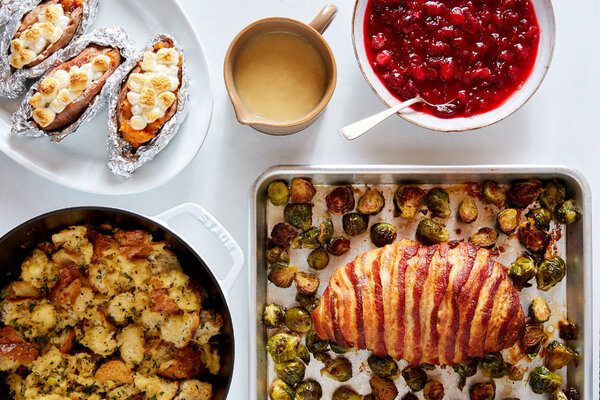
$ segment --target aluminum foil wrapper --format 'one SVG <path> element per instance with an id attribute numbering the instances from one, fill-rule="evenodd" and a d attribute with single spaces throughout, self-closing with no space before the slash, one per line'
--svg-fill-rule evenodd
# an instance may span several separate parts
<path id="1" fill-rule="evenodd" d="M 113 74 L 108 78 L 100 93 L 95 96 L 84 112 L 76 121 L 59 131 L 47 131 L 40 129 L 33 119 L 32 115 L 33 111 L 29 101 L 46 75 L 34 84 L 27 93 L 20 107 L 12 116 L 12 134 L 36 137 L 47 135 L 52 142 L 60 142 L 76 130 L 82 124 L 92 119 L 106 104 L 108 96 L 118 77 L 131 59 L 135 56 L 134 46 L 124 30 L 120 28 L 101 28 L 81 37 L 55 59 L 55 65 L 57 66 L 75 57 L 91 44 L 95 44 L 103 46 L 110 46 L 119 48 L 123 61 Z"/>
<path id="2" fill-rule="evenodd" d="M 22 1 L 14 0 L 13 5 L 18 7 L 12 15 L 0 35 L 0 97 L 15 98 L 22 92 L 26 90 L 27 80 L 39 77 L 58 64 L 63 52 L 82 35 L 84 34 L 93 23 L 96 17 L 100 0 L 84 0 L 83 7 L 82 19 L 70 43 L 64 48 L 59 50 L 52 54 L 42 62 L 34 67 L 19 69 L 15 69 L 8 63 L 8 56 L 10 49 L 10 44 L 21 23 L 22 17 L 38 5 L 43 1 L 38 0 Z"/>
<path id="3" fill-rule="evenodd" d="M 3 29 L 5 24 L 9 22 L 13 15 L 24 5 L 33 3 L 33 0 L 25 0 L 27 1 L 19 0 L 2 0 L 0 3 L 0 29 Z"/>
<path id="4" fill-rule="evenodd" d="M 188 112 L 188 101 L 190 92 L 183 49 L 177 43 L 174 38 L 167 34 L 157 34 L 137 56 L 128 61 L 120 76 L 116 78 L 117 82 L 112 88 L 109 98 L 109 128 L 108 147 L 109 157 L 108 166 L 113 173 L 127 178 L 131 176 L 135 170 L 153 159 L 161 150 L 165 148 L 178 131 Z M 169 39 L 173 41 L 174 47 L 182 56 L 182 80 L 177 96 L 177 109 L 174 115 L 163 126 L 155 138 L 135 151 L 131 145 L 123 139 L 119 133 L 117 110 L 120 91 L 132 71 L 141 59 L 144 51 L 152 49 L 155 44 L 163 39 Z"/>

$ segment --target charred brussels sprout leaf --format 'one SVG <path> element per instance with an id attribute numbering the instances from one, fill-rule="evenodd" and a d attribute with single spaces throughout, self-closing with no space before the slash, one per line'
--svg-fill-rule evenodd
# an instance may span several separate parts
<path id="1" fill-rule="evenodd" d="M 319 296 L 311 295 L 306 295 L 299 293 L 298 293 L 295 298 L 296 301 L 304 308 L 309 312 L 311 312 L 318 307 L 318 306 L 320 302 L 320 298 Z"/>
<path id="2" fill-rule="evenodd" d="M 547 209 L 543 208 L 536 208 L 531 210 L 527 213 L 527 217 L 534 221 L 537 227 L 544 230 L 549 230 L 550 224 L 552 218 L 552 214 Z"/>
<path id="3" fill-rule="evenodd" d="M 496 243 L 498 238 L 498 233 L 493 228 L 485 227 L 480 229 L 469 238 L 469 242 L 477 246 L 485 248 L 489 248 L 493 247 Z"/>
<path id="4" fill-rule="evenodd" d="M 318 240 L 319 228 L 311 227 L 311 228 L 303 232 L 295 238 L 292 242 L 292 248 L 301 248 L 316 249 L 320 247 L 320 244 Z"/>
<path id="5" fill-rule="evenodd" d="M 418 367 L 409 367 L 402 370 L 402 375 L 405 380 L 407 385 L 412 392 L 417 392 L 423 389 L 427 381 L 427 376 L 425 372 L 422 368 Z"/>
<path id="6" fill-rule="evenodd" d="M 478 215 L 478 209 L 476 204 L 473 198 L 467 195 L 460 203 L 457 210 L 458 216 L 461 221 L 465 223 L 472 223 L 477 219 Z"/>
<path id="7" fill-rule="evenodd" d="M 317 270 L 322 270 L 327 267 L 329 262 L 329 258 L 328 254 L 326 250 L 322 248 L 319 248 L 312 251 L 309 255 L 307 259 L 308 264 L 310 268 Z"/>
<path id="8" fill-rule="evenodd" d="M 267 195 L 271 203 L 276 206 L 282 206 L 287 204 L 289 197 L 289 190 L 287 184 L 281 181 L 274 181 L 269 184 L 267 190 Z"/>
<path id="9" fill-rule="evenodd" d="M 576 324 L 572 322 L 560 320 L 559 323 L 559 337 L 564 340 L 577 340 L 578 336 L 578 329 Z"/>
<path id="10" fill-rule="evenodd" d="M 394 380 L 399 377 L 400 373 L 398 366 L 391 356 L 382 357 L 372 354 L 368 357 L 367 361 L 370 368 L 373 373 L 380 377 Z"/>
<path id="11" fill-rule="evenodd" d="M 296 389 L 296 395 L 295 400 L 320 400 L 322 397 L 322 389 L 321 385 L 317 382 L 313 380 L 308 380 L 299 384 Z"/>
<path id="12" fill-rule="evenodd" d="M 368 216 L 358 213 L 349 213 L 344 215 L 342 221 L 344 232 L 349 235 L 352 236 L 360 235 L 367 230 L 369 220 Z"/>
<path id="13" fill-rule="evenodd" d="M 393 243 L 397 236 L 396 228 L 392 225 L 384 222 L 380 222 L 373 225 L 370 230 L 370 237 L 373 244 L 378 247 L 383 247 L 386 245 Z"/>
<path id="14" fill-rule="evenodd" d="M 317 292 L 319 285 L 319 279 L 316 275 L 308 273 L 303 272 L 299 272 L 295 274 L 294 279 L 298 292 L 307 295 L 313 295 Z"/>
<path id="15" fill-rule="evenodd" d="M 470 377 L 476 374 L 477 370 L 477 362 L 474 358 L 470 358 L 464 362 L 455 364 L 452 366 L 454 370 L 459 376 L 458 388 L 462 391 L 466 383 L 466 378 Z"/>
<path id="16" fill-rule="evenodd" d="M 497 183 L 493 181 L 488 181 L 483 182 L 482 191 L 482 196 L 485 201 L 492 204 L 499 205 L 506 203 L 506 194 L 504 189 Z"/>
<path id="17" fill-rule="evenodd" d="M 269 263 L 276 264 L 278 263 L 283 264 L 289 264 L 290 260 L 289 250 L 286 248 L 277 246 L 267 249 L 266 258 Z"/>
<path id="18" fill-rule="evenodd" d="M 556 216 L 559 222 L 567 225 L 573 223 L 577 221 L 581 218 L 581 212 L 578 207 L 576 201 L 571 199 L 564 202 L 556 211 Z"/>
<path id="19" fill-rule="evenodd" d="M 449 237 L 449 233 L 444 224 L 440 221 L 434 219 L 426 218 L 419 222 L 416 233 L 417 240 L 418 240 L 427 245 L 436 244 L 448 241 Z"/>
<path id="20" fill-rule="evenodd" d="M 333 224 L 331 220 L 327 219 L 321 223 L 319 227 L 319 232 L 317 238 L 318 242 L 322 245 L 329 243 L 333 236 Z"/>
<path id="21" fill-rule="evenodd" d="M 338 344 L 333 341 L 330 341 L 329 346 L 330 344 L 330 348 L 334 353 L 339 354 L 343 354 L 347 353 L 350 349 L 351 348 L 347 348 L 339 346 Z"/>
<path id="22" fill-rule="evenodd" d="M 493 380 L 488 382 L 480 382 L 473 385 L 470 390 L 469 394 L 471 400 L 495 400 L 495 384 Z"/>
<path id="23" fill-rule="evenodd" d="M 316 192 L 316 190 L 312 184 L 312 183 L 304 179 L 297 178 L 292 181 L 291 188 L 291 195 L 292 203 L 310 203 Z"/>
<path id="24" fill-rule="evenodd" d="M 327 247 L 327 251 L 331 254 L 335 256 L 339 256 L 344 254 L 350 250 L 350 241 L 343 237 L 333 237 Z"/>
<path id="25" fill-rule="evenodd" d="M 443 384 L 437 381 L 432 380 L 432 381 L 427 382 L 424 388 L 424 400 L 442 400 L 444 397 L 444 388 Z"/>
<path id="26" fill-rule="evenodd" d="M 331 358 L 328 354 L 327 352 L 323 351 L 321 352 L 314 352 L 313 355 L 316 360 L 322 363 L 326 366 L 328 365 L 332 362 Z"/>
<path id="27" fill-rule="evenodd" d="M 394 400 L 398 394 L 398 390 L 396 386 L 392 380 L 379 377 L 380 376 L 374 375 L 369 381 L 371 388 L 377 399 L 382 400 Z"/>
<path id="28" fill-rule="evenodd" d="M 384 208 L 385 204 L 385 200 L 383 195 L 381 191 L 374 189 L 368 189 L 363 193 L 359 199 L 357 207 L 357 211 L 362 214 L 369 215 L 374 215 L 379 213 Z"/>
<path id="29" fill-rule="evenodd" d="M 511 278 L 516 289 L 520 291 L 522 288 L 532 286 L 527 282 L 531 279 L 537 274 L 537 267 L 535 261 L 530 256 L 526 255 L 520 255 L 510 266 L 508 272 L 508 276 Z"/>
<path id="30" fill-rule="evenodd" d="M 568 400 L 580 400 L 580 395 L 576 388 L 570 387 L 572 388 L 570 388 L 566 390 L 565 395 L 566 395 Z"/>
<path id="31" fill-rule="evenodd" d="M 546 291 L 558 284 L 565 276 L 565 262 L 560 256 L 555 256 L 545 260 L 539 265 L 536 277 L 538 289 Z"/>
<path id="32" fill-rule="evenodd" d="M 307 204 L 287 204 L 284 209 L 284 217 L 287 222 L 296 228 L 304 231 L 309 229 L 312 225 L 312 209 L 311 205 Z"/>
<path id="33" fill-rule="evenodd" d="M 343 386 L 335 390 L 332 396 L 332 400 L 361 400 L 361 396 L 355 391 L 349 387 Z"/>
<path id="34" fill-rule="evenodd" d="M 400 213 L 400 216 L 407 219 L 413 219 L 420 210 L 424 203 L 425 199 L 425 192 L 420 188 L 416 186 L 402 186 L 397 188 L 394 198 L 394 202 Z"/>
<path id="35" fill-rule="evenodd" d="M 494 379 L 503 377 L 509 374 L 509 368 L 508 364 L 504 360 L 502 354 L 499 352 L 493 352 L 487 354 L 478 360 L 478 366 L 483 375 Z"/>
<path id="36" fill-rule="evenodd" d="M 275 365 L 275 372 L 279 378 L 283 380 L 290 385 L 294 386 L 299 383 L 304 379 L 305 369 L 305 364 L 299 361 L 287 361 Z"/>
<path id="37" fill-rule="evenodd" d="M 432 213 L 434 215 L 441 218 L 447 218 L 451 214 L 449 203 L 449 195 L 444 189 L 440 188 L 433 188 L 428 192 L 426 196 L 425 203 L 428 208 Z"/>
<path id="38" fill-rule="evenodd" d="M 512 185 L 509 192 L 511 201 L 520 208 L 524 208 L 528 206 L 536 200 L 542 191 L 542 183 L 538 180 L 532 179 L 530 180 L 518 182 Z"/>
<path id="39" fill-rule="evenodd" d="M 326 351 L 329 344 L 329 340 L 324 340 L 319 337 L 313 329 L 307 334 L 306 339 L 306 346 L 310 353 Z"/>
<path id="40" fill-rule="evenodd" d="M 295 396 L 295 392 L 293 388 L 281 379 L 275 379 L 272 383 L 269 389 L 269 396 L 270 400 L 294 400 Z"/>
<path id="41" fill-rule="evenodd" d="M 287 247 L 290 243 L 298 234 L 295 228 L 286 223 L 279 223 L 274 226 L 271 232 L 271 236 L 270 240 L 274 245 L 282 247 Z"/>
<path id="42" fill-rule="evenodd" d="M 312 320 L 310 314 L 304 308 L 300 307 L 292 307 L 287 310 L 284 315 L 284 321 L 287 328 L 294 332 L 299 333 L 308 333 L 312 328 Z"/>
<path id="43" fill-rule="evenodd" d="M 559 389 L 555 389 L 557 390 L 553 391 L 549 398 L 549 400 L 569 400 L 565 393 Z"/>
<path id="44" fill-rule="evenodd" d="M 297 272 L 297 266 L 277 266 L 272 268 L 268 276 L 268 280 L 270 281 L 278 287 L 282 288 L 286 288 L 290 287 L 294 279 L 294 277 Z"/>
<path id="45" fill-rule="evenodd" d="M 267 345 L 267 350 L 276 364 L 288 361 L 291 361 L 295 359 L 297 355 L 296 350 L 301 338 L 296 335 L 288 333 L 278 333 L 269 338 Z"/>
<path id="46" fill-rule="evenodd" d="M 418 366 L 424 370 L 428 371 L 432 371 L 436 369 L 435 365 L 430 363 L 422 363 Z"/>
<path id="47" fill-rule="evenodd" d="M 544 252 L 548 245 L 550 241 L 550 236 L 547 232 L 543 230 L 538 228 L 533 220 L 529 219 L 519 226 L 518 236 L 520 243 L 524 245 L 528 249 L 533 252 L 536 253 Z"/>
<path id="48" fill-rule="evenodd" d="M 352 378 L 352 364 L 347 359 L 342 357 L 339 357 L 328 363 L 325 368 L 321 369 L 321 375 L 340 382 L 345 382 Z"/>
<path id="49" fill-rule="evenodd" d="M 552 341 L 547 349 L 545 357 L 545 367 L 551 371 L 555 371 L 567 365 L 572 361 L 577 361 L 579 357 L 577 353 L 572 349 L 568 347 L 562 343 L 557 341 Z"/>
<path id="50" fill-rule="evenodd" d="M 272 329 L 278 328 L 283 322 L 283 318 L 284 312 L 281 306 L 275 303 L 271 303 L 264 307 L 262 320 L 265 327 Z"/>
<path id="51" fill-rule="evenodd" d="M 551 371 L 546 367 L 540 366 L 530 373 L 529 378 L 529 383 L 531 387 L 533 392 L 539 394 L 552 392 L 561 386 L 562 382 L 561 376 Z"/>
<path id="52" fill-rule="evenodd" d="M 546 302 L 542 299 L 538 297 L 535 297 L 530 304 L 528 311 L 529 315 L 535 322 L 542 323 L 547 322 L 550 318 L 551 312 L 550 308 Z"/>
<path id="53" fill-rule="evenodd" d="M 565 187 L 561 184 L 554 180 L 545 184 L 543 190 L 540 194 L 539 197 L 540 204 L 551 212 L 554 212 L 565 200 Z"/>
<path id="54" fill-rule="evenodd" d="M 310 354 L 306 346 L 302 345 L 303 344 L 299 343 L 296 350 L 298 358 L 303 361 L 306 366 L 310 363 Z"/>
<path id="55" fill-rule="evenodd" d="M 518 214 L 517 210 L 512 208 L 508 208 L 500 212 L 497 216 L 497 220 L 498 228 L 504 233 L 508 235 L 512 233 L 516 229 L 518 225 Z"/>
<path id="56" fill-rule="evenodd" d="M 354 192 L 350 187 L 346 186 L 342 186 L 335 189 L 326 196 L 326 200 L 327 206 L 330 212 L 337 215 L 343 215 L 353 210 L 355 205 Z"/>
<path id="57" fill-rule="evenodd" d="M 532 322 L 526 325 L 524 333 L 520 340 L 524 348 L 524 352 L 531 361 L 536 358 L 538 354 L 542 344 L 542 342 L 546 340 L 546 335 L 542 325 Z"/>

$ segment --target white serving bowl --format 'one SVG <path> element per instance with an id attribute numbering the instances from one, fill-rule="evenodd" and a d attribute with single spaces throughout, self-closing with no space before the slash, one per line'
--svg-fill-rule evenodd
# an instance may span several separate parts
<path id="1" fill-rule="evenodd" d="M 550 65 L 553 53 L 555 40 L 555 21 L 553 8 L 550 0 L 530 0 L 533 4 L 538 21 L 540 31 L 538 52 L 533 71 L 521 88 L 516 91 L 500 106 L 487 112 L 467 117 L 458 117 L 446 119 L 416 111 L 411 108 L 407 108 L 398 113 L 403 118 L 419 126 L 438 131 L 451 132 L 471 130 L 481 128 L 498 122 L 509 116 L 525 104 L 538 88 L 543 80 Z M 369 62 L 364 37 L 364 22 L 368 0 L 356 0 L 353 17 L 352 37 L 356 56 L 360 69 L 372 89 L 389 108 L 401 103 L 387 88 L 376 74 Z"/>

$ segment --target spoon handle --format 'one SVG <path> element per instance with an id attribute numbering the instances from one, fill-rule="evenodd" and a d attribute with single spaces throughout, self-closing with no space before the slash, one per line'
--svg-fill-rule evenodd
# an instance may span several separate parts
<path id="1" fill-rule="evenodd" d="M 423 101 L 422 97 L 416 97 L 406 101 L 395 106 L 346 126 L 340 129 L 339 132 L 342 137 L 348 140 L 353 140 L 359 137 L 375 126 L 399 111 L 416 103 Z"/>

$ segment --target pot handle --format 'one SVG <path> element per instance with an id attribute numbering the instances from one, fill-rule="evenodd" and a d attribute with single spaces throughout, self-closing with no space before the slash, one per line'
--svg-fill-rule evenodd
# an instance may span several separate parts
<path id="1" fill-rule="evenodd" d="M 222 246 L 229 254 L 232 260 L 231 266 L 225 278 L 221 279 L 215 276 L 226 296 L 227 297 L 235 281 L 242 270 L 244 262 L 244 256 L 240 247 L 231 235 L 227 231 L 218 220 L 209 213 L 206 209 L 199 205 L 194 203 L 184 203 L 153 217 L 169 227 L 169 220 L 181 215 L 187 214 L 193 217 L 209 232 L 219 241 Z"/>

